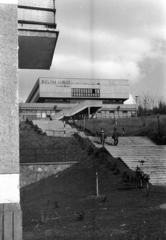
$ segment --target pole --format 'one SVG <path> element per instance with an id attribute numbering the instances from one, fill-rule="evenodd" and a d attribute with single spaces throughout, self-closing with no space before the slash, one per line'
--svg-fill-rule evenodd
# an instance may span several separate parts
<path id="1" fill-rule="evenodd" d="M 35 163 L 36 161 L 36 147 L 35 149 Z"/>
<path id="2" fill-rule="evenodd" d="M 158 121 L 158 133 L 160 136 L 160 126 L 159 119 L 159 115 L 157 115 Z"/>
<path id="3" fill-rule="evenodd" d="M 136 102 L 136 118 L 137 116 L 137 102 L 138 96 L 135 96 Z"/>
<path id="4" fill-rule="evenodd" d="M 88 119 L 90 119 L 90 107 L 88 107 Z"/>
<path id="5" fill-rule="evenodd" d="M 66 161 L 66 147 L 65 149 L 65 163 Z"/>
<path id="6" fill-rule="evenodd" d="M 96 196 L 99 196 L 99 192 L 98 183 L 98 172 L 96 172 Z"/>
<path id="7" fill-rule="evenodd" d="M 65 119 L 64 121 L 64 137 L 66 137 L 66 132 L 65 123 Z"/>

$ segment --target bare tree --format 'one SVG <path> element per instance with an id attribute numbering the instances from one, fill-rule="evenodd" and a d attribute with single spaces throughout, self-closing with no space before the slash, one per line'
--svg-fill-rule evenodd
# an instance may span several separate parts
<path id="1" fill-rule="evenodd" d="M 154 97 L 148 93 L 144 93 L 144 94 L 141 95 L 143 96 L 139 96 L 138 109 L 138 114 L 141 118 L 142 124 L 144 126 L 146 126 L 147 115 L 148 115 L 151 110 L 152 112 L 152 107 L 155 101 L 155 97 Z"/>

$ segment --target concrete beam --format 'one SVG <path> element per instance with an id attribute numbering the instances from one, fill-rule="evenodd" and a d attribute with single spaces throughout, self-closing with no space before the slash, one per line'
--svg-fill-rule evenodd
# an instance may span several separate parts
<path id="1" fill-rule="evenodd" d="M 25 29 L 19 29 L 18 33 L 19 45 L 19 68 L 22 69 L 46 69 L 46 70 L 50 69 L 58 37 L 59 32 L 54 30 L 45 30 Z"/>

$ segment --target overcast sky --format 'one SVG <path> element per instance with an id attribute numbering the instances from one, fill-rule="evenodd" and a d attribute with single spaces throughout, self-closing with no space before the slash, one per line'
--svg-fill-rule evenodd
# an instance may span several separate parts
<path id="1" fill-rule="evenodd" d="M 166 95 L 166 37 L 166 1 L 164 0 L 79 0 L 56 0 L 56 6 L 57 12 L 56 16 L 57 28 L 59 31 L 59 36 L 53 59 L 52 65 L 50 70 L 19 70 L 20 98 L 25 100 L 39 77 L 72 78 L 89 78 L 112 79 L 129 79 L 129 91 L 132 96 L 148 93 L 158 97 Z"/>

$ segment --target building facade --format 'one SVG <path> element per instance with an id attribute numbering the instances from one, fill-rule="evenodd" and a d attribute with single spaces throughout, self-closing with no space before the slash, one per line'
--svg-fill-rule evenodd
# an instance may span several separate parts
<path id="1" fill-rule="evenodd" d="M 116 79 L 118 80 L 106 79 L 72 79 L 70 78 L 66 79 L 44 78 L 39 78 L 36 83 L 26 101 L 26 103 L 77 103 L 88 99 L 99 100 L 103 100 L 103 104 L 114 103 L 122 103 L 129 98 L 129 93 L 128 89 L 129 87 L 128 80 L 122 80 Z"/>
<path id="2" fill-rule="evenodd" d="M 90 115 L 90 117 L 94 117 L 94 113 L 96 118 L 108 118 L 125 117 L 129 117 L 135 115 L 136 107 L 134 104 L 130 105 L 124 104 L 124 101 L 129 98 L 129 87 L 128 80 L 119 79 L 115 80 L 111 79 L 71 79 L 39 78 L 34 86 L 27 99 L 25 103 L 20 104 L 20 118 L 21 120 L 41 118 L 49 118 L 56 113 L 64 110 L 71 109 L 80 104 L 86 101 L 91 101 L 91 105 L 87 105 L 93 110 Z M 76 117 L 80 117 L 87 116 L 88 112 L 84 109 L 76 113 Z M 96 109 L 92 108 L 94 105 L 94 101 L 101 101 L 101 107 Z"/>

